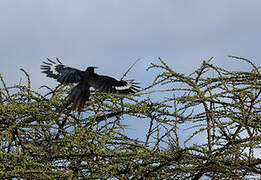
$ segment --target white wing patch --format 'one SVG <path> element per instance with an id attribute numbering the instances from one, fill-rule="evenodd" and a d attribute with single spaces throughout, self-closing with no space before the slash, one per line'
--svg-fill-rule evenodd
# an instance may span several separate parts
<path id="1" fill-rule="evenodd" d="M 53 64 L 50 66 L 50 70 L 53 74 L 57 75 L 60 74 L 56 69 L 58 65 L 62 66 L 62 68 L 71 68 L 69 66 L 56 63 L 57 64 Z"/>
<path id="2" fill-rule="evenodd" d="M 53 74 L 58 75 L 60 73 L 56 70 L 56 66 L 60 65 L 58 64 L 54 64 L 50 66 L 50 70 Z"/>
<path id="3" fill-rule="evenodd" d="M 118 90 L 126 90 L 131 88 L 132 84 L 132 82 L 126 82 L 128 83 L 124 86 L 115 86 L 115 89 Z"/>

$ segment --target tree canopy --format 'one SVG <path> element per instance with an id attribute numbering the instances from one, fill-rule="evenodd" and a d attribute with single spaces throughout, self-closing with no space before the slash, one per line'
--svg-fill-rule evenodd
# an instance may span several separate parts
<path id="1" fill-rule="evenodd" d="M 225 178 L 229 179 L 234 178 L 261 177 L 261 158 L 260 154 L 261 146 L 261 78 L 260 69 L 250 60 L 240 57 L 230 56 L 236 60 L 241 60 L 251 67 L 251 71 L 233 71 L 212 64 L 212 59 L 202 62 L 201 66 L 189 75 L 178 73 L 159 57 L 158 63 L 153 63 L 148 67 L 148 71 L 158 70 L 158 74 L 150 85 L 144 88 L 134 96 L 105 94 L 97 92 L 92 93 L 91 100 L 80 113 L 69 108 L 62 112 L 56 111 L 62 106 L 64 99 L 70 88 L 63 86 L 52 88 L 42 85 L 49 92 L 42 94 L 32 89 L 29 75 L 25 70 L 21 69 L 27 77 L 27 84 L 8 87 L 1 75 L 0 104 L 0 178 L 35 179 L 75 178 L 106 179 L 113 178 L 122 179 L 198 179 L 205 177 L 216 179 Z M 129 124 L 125 120 L 130 121 L 135 118 L 146 122 L 144 140 L 129 137 L 123 130 L 127 128 L 124 124 Z M 154 95 L 162 97 L 153 99 Z"/>

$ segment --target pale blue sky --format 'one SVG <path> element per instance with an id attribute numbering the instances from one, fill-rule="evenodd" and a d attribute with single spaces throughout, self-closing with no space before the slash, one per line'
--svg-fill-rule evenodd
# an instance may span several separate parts
<path id="1" fill-rule="evenodd" d="M 135 79 L 145 86 L 151 82 L 154 74 L 145 70 L 150 62 L 157 62 L 157 57 L 161 57 L 178 72 L 188 73 L 198 67 L 203 59 L 215 58 L 214 62 L 225 67 L 244 70 L 246 64 L 227 59 L 227 55 L 235 55 L 252 59 L 256 64 L 260 65 L 261 21 L 260 0 L 220 0 L 216 1 L 202 0 L 130 0 L 79 0 L 75 1 L 63 0 L 0 0 L 0 72 L 7 81 L 9 86 L 19 82 L 21 77 L 25 79 L 23 74 L 18 70 L 22 67 L 30 73 L 32 80 L 32 86 L 36 89 L 45 83 L 54 87 L 57 83 L 40 73 L 39 64 L 47 57 L 51 58 L 58 57 L 66 64 L 82 69 L 88 66 L 99 66 L 98 73 L 109 75 L 115 77 L 120 77 L 133 62 L 138 58 L 142 59 L 126 78 Z M 144 126 L 139 126 L 134 130 L 142 132 Z"/>

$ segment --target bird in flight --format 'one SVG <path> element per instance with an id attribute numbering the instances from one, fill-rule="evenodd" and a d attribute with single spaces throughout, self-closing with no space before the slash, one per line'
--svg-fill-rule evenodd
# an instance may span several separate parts
<path id="1" fill-rule="evenodd" d="M 137 92 L 140 88 L 134 80 L 128 80 L 126 81 L 122 80 L 118 80 L 108 76 L 99 75 L 94 72 L 95 67 L 90 66 L 84 71 L 79 70 L 75 68 L 70 67 L 63 64 L 61 62 L 58 58 L 56 58 L 57 62 L 56 62 L 48 58 L 47 57 L 47 61 L 43 61 L 44 64 L 41 67 L 42 73 L 45 73 L 47 77 L 53 78 L 62 84 L 66 84 L 77 83 L 77 84 L 71 91 L 68 97 L 68 99 L 64 108 L 66 108 L 69 104 L 73 103 L 72 107 L 81 111 L 85 104 L 85 102 L 89 100 L 90 92 L 90 87 L 91 87 L 105 93 L 122 94 L 133 94 Z"/>

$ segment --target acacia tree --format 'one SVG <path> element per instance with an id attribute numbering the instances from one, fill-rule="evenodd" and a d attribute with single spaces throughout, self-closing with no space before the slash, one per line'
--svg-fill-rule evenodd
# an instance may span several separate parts
<path id="1" fill-rule="evenodd" d="M 247 62 L 253 69 L 248 72 L 234 72 L 216 66 L 205 60 L 199 69 L 189 75 L 180 74 L 168 66 L 161 58 L 157 64 L 151 64 L 148 70 L 159 69 L 160 73 L 155 78 L 153 83 L 134 96 L 126 96 L 103 94 L 96 92 L 92 93 L 91 100 L 81 114 L 69 108 L 62 112 L 56 111 L 63 103 L 63 99 L 70 89 L 63 87 L 52 88 L 44 86 L 49 92 L 43 95 L 31 89 L 29 75 L 23 70 L 28 80 L 27 85 L 19 85 L 7 87 L 3 78 L 1 77 L 2 86 L 0 90 L 0 178 L 30 179 L 79 178 L 106 179 L 110 178 L 125 179 L 198 179 L 205 177 L 216 179 L 229 178 L 261 177 L 261 159 L 260 155 L 261 135 L 261 102 L 261 79 L 260 68 L 255 66 L 252 62 L 244 58 L 232 57 Z M 130 120 L 134 118 L 147 122 L 145 137 L 144 141 L 129 137 L 124 133 L 123 116 Z M 161 100 L 149 98 L 154 94 L 163 97 Z"/>

